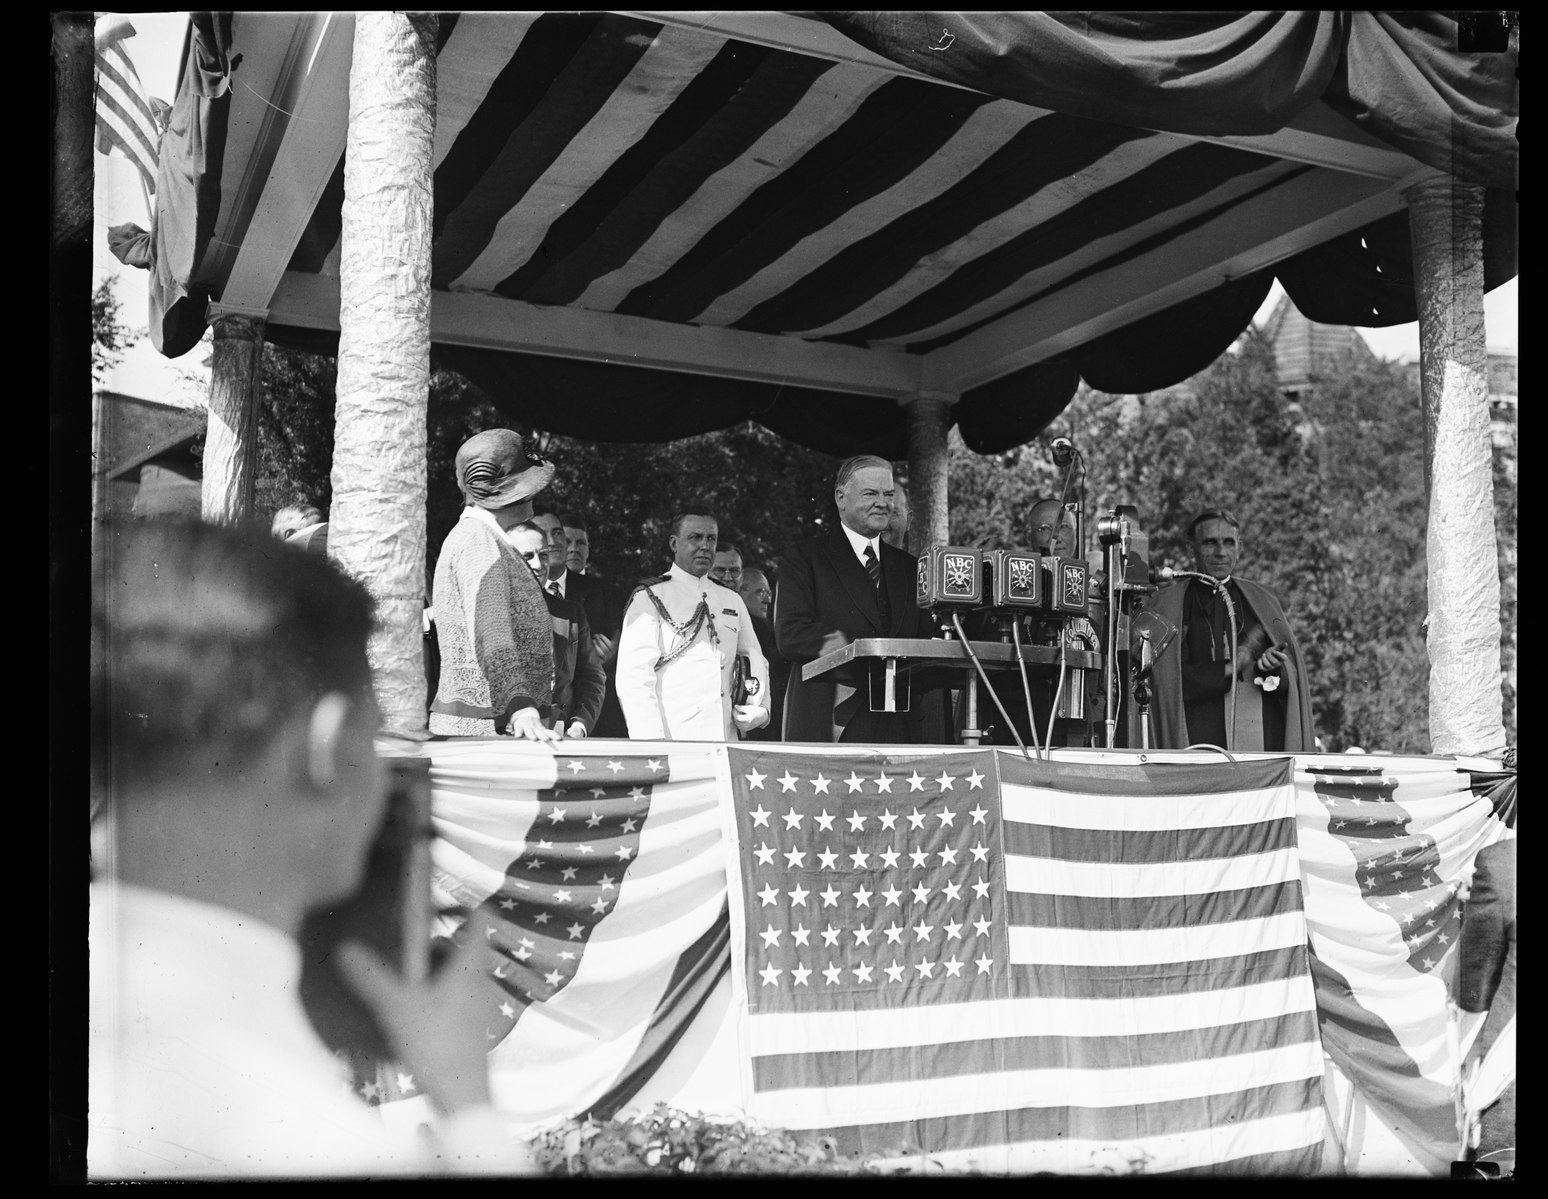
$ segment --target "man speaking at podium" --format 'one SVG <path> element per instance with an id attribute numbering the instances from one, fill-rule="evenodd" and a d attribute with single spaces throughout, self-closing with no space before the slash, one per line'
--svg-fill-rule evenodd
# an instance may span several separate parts
<path id="1" fill-rule="evenodd" d="M 1229 511 L 1211 508 L 1197 514 L 1189 526 L 1195 559 L 1195 575 L 1159 592 L 1146 607 L 1171 621 L 1181 633 L 1158 657 L 1154 667 L 1156 742 L 1160 748 L 1184 748 L 1195 743 L 1245 752 L 1311 752 L 1314 734 L 1306 670 L 1296 639 L 1278 599 L 1265 586 L 1234 576 L 1241 552 L 1240 523 Z M 1228 591 L 1236 622 L 1235 659 L 1233 664 L 1228 607 L 1219 593 L 1222 587 Z M 1228 729 L 1232 673 L 1236 678 L 1235 727 Z"/>
<path id="2" fill-rule="evenodd" d="M 837 469 L 834 496 L 840 522 L 818 536 L 787 547 L 780 562 L 774 620 L 778 651 L 792 663 L 784 710 L 783 739 L 789 741 L 907 744 L 931 740 L 924 733 L 924 706 L 915 694 L 910 712 L 873 712 L 863 667 L 841 681 L 828 674 L 808 681 L 801 677 L 801 666 L 863 638 L 927 638 L 932 634 L 916 602 L 916 557 L 883 541 L 897 494 L 890 464 L 882 457 L 863 455 L 848 459 Z"/>

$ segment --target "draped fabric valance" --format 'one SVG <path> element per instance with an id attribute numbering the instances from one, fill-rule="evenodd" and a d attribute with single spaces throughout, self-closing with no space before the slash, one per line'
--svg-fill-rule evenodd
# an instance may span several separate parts
<path id="1" fill-rule="evenodd" d="M 1200 136 L 1271 133 L 1286 126 L 1317 100 L 1435 170 L 1490 187 L 1515 189 L 1517 176 L 1515 52 L 1460 49 L 1456 15 L 1438 12 L 1301 11 L 1287 12 L 826 12 L 823 18 L 858 42 L 916 71 L 994 95 L 1101 121 Z"/>

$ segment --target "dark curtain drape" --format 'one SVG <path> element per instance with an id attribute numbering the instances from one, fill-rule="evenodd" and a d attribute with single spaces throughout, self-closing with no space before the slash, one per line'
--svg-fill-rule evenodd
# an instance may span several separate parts
<path id="1" fill-rule="evenodd" d="M 150 232 L 131 224 L 114 227 L 109 238 L 110 250 L 124 263 L 145 268 L 149 273 L 149 332 L 156 349 L 167 357 L 179 357 L 197 345 L 206 327 L 204 314 L 211 295 L 192 282 L 202 254 L 209 242 L 220 207 L 231 76 L 231 12 L 191 12 L 177 94 L 160 144 L 154 216 Z"/>
<path id="2" fill-rule="evenodd" d="M 868 49 L 915 71 L 1001 97 L 1107 122 L 1194 135 L 1250 135 L 1277 132 L 1318 99 L 1375 137 L 1428 165 L 1487 188 L 1483 233 L 1486 291 L 1514 277 L 1517 271 L 1517 52 L 1513 49 L 1458 49 L 1458 18 L 1441 12 L 929 12 L 813 13 Z M 1295 255 L 1268 271 L 1237 281 L 1087 343 L 1071 355 L 1083 379 L 1101 391 L 1142 393 L 1172 385 L 1207 365 L 1243 331 L 1277 275 L 1300 313 L 1319 323 L 1383 328 L 1417 320 L 1409 221 L 1404 211 Z M 982 438 L 984 451 L 1007 447 L 990 433 Z M 1015 386 L 995 392 L 1003 403 L 1015 395 Z"/>
<path id="3" fill-rule="evenodd" d="M 1517 171 L 1515 50 L 1459 51 L 1456 16 L 1439 12 L 1299 11 L 1291 12 L 833 12 L 816 14 L 864 47 L 912 70 L 994 95 L 1095 120 L 1177 133 L 1210 136 L 1266 134 L 1278 131 L 1319 99 L 1377 138 L 1438 170 L 1487 186 L 1514 189 Z"/>

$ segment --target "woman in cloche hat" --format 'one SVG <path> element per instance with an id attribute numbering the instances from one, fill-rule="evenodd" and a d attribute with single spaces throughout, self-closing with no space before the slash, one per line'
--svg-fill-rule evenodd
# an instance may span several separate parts
<path id="1" fill-rule="evenodd" d="M 435 568 L 433 593 L 440 660 L 439 685 L 430 707 L 429 730 L 432 734 L 471 736 L 507 735 L 544 741 L 557 737 L 543 719 L 550 705 L 553 672 L 551 624 L 546 605 L 535 578 L 507 539 L 505 531 L 532 516 L 532 499 L 551 482 L 554 466 L 527 453 L 521 435 L 507 428 L 478 432 L 461 446 L 455 457 L 456 478 L 466 506 L 444 542 Z"/>

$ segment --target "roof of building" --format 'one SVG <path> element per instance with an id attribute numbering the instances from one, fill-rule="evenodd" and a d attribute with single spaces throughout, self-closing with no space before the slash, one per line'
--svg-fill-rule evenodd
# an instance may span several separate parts
<path id="1" fill-rule="evenodd" d="M 103 389 L 98 391 L 99 449 L 95 470 L 112 478 L 131 477 L 139 466 L 162 457 L 174 455 L 204 433 L 208 415 L 202 410 L 177 406 Z"/>
<path id="2" fill-rule="evenodd" d="M 1265 324 L 1263 334 L 1273 347 L 1280 386 L 1286 390 L 1300 390 L 1326 375 L 1341 359 L 1351 354 L 1369 359 L 1375 355 L 1354 327 L 1323 324 L 1309 320 L 1295 306 L 1289 296 L 1281 297 Z"/>

